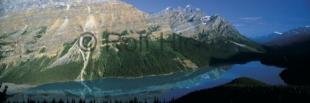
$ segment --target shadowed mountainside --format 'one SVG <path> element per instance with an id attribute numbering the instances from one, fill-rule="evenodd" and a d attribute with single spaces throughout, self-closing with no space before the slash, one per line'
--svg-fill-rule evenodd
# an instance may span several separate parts
<path id="1" fill-rule="evenodd" d="M 234 103 L 252 102 L 257 103 L 262 103 L 267 102 L 276 103 L 289 102 L 287 103 L 304 102 L 309 102 L 310 100 L 308 97 L 310 96 L 310 89 L 309 87 L 297 86 L 270 86 L 255 80 L 250 79 L 246 78 L 241 78 L 234 80 L 231 82 L 222 86 L 216 87 L 214 88 L 201 90 L 194 92 L 188 94 L 175 100 L 172 100 L 171 103 L 188 103 L 193 102 L 198 103 L 205 102 Z"/>

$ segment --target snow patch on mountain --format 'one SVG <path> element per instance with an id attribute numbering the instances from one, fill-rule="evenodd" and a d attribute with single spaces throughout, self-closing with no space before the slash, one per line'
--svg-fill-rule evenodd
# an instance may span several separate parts
<path id="1" fill-rule="evenodd" d="M 171 7 L 166 7 L 165 11 L 166 10 L 167 11 L 171 9 Z"/>
<path id="2" fill-rule="evenodd" d="M 203 24 L 207 24 L 207 23 L 211 18 L 211 16 L 205 16 L 201 18 L 201 20 Z"/>
<path id="3" fill-rule="evenodd" d="M 191 6 L 190 5 L 186 5 L 186 8 L 190 8 Z"/>

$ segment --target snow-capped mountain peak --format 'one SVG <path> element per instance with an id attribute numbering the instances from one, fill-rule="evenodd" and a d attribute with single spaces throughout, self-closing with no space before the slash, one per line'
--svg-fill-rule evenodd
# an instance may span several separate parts
<path id="1" fill-rule="evenodd" d="M 190 8 L 191 6 L 190 5 L 186 5 L 186 8 Z"/>
<path id="2" fill-rule="evenodd" d="M 167 6 L 165 10 L 167 11 L 171 9 L 172 8 L 168 6 L 168 8 Z"/>
<path id="3" fill-rule="evenodd" d="M 211 19 L 211 16 L 205 16 L 201 18 L 202 23 L 205 24 Z"/>

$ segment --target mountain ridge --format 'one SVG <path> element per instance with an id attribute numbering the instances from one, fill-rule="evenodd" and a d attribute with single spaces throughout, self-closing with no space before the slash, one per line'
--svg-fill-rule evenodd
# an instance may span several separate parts
<path id="1" fill-rule="evenodd" d="M 65 5 L 58 7 L 48 7 L 36 10 L 29 10 L 26 12 L 13 12 L 0 20 L 1 32 L 0 39 L 6 42 L 1 42 L 1 66 L 0 79 L 7 82 L 22 83 L 45 83 L 78 80 L 90 80 L 99 79 L 103 77 L 131 77 L 148 75 L 169 74 L 178 71 L 191 71 L 200 69 L 202 67 L 208 67 L 210 58 L 227 58 L 241 52 L 258 52 L 262 50 L 260 46 L 249 40 L 240 34 L 230 23 L 219 16 L 204 16 L 199 9 L 193 9 L 189 7 L 164 10 L 157 14 L 149 14 L 141 11 L 131 5 L 124 2 L 115 3 L 110 2 L 86 4 L 82 5 L 69 6 Z M 85 49 L 81 48 L 88 45 L 92 45 Z M 39 79 L 32 79 L 36 77 L 42 77 Z M 85 33 L 90 34 L 85 36 Z"/>
<path id="2" fill-rule="evenodd" d="M 259 43 L 268 45 L 268 44 L 273 42 L 274 41 L 275 41 L 280 38 L 281 39 L 282 37 L 282 39 L 291 37 L 296 38 L 293 36 L 305 36 L 306 39 L 307 37 L 307 35 L 304 35 L 308 32 L 309 32 L 310 27 L 309 26 L 305 26 L 303 27 L 299 27 L 295 28 L 282 32 L 280 32 L 276 31 L 265 36 L 257 37 L 258 38 L 253 38 L 253 40 Z M 299 38 L 302 39 L 302 37 Z M 277 41 L 280 42 L 282 41 Z M 298 34 L 299 33 L 301 34 Z"/>

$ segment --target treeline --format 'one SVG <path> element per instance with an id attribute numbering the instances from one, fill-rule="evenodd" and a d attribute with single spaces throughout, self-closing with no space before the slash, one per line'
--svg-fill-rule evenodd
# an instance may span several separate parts
<path id="1" fill-rule="evenodd" d="M 10 101 L 10 100 L 4 102 L 11 103 L 166 103 L 166 101 L 162 101 L 158 99 L 160 98 L 155 97 L 151 100 L 145 100 L 147 99 L 141 100 L 140 100 L 136 97 L 132 98 L 134 99 L 126 100 L 115 100 L 111 99 L 103 100 L 98 100 L 94 99 L 90 100 L 80 99 L 82 98 L 76 99 L 55 99 L 55 98 L 51 100 L 45 100 L 47 99 L 42 100 L 38 100 L 29 98 L 27 100 L 23 101 L 18 100 L 14 101 Z"/>

